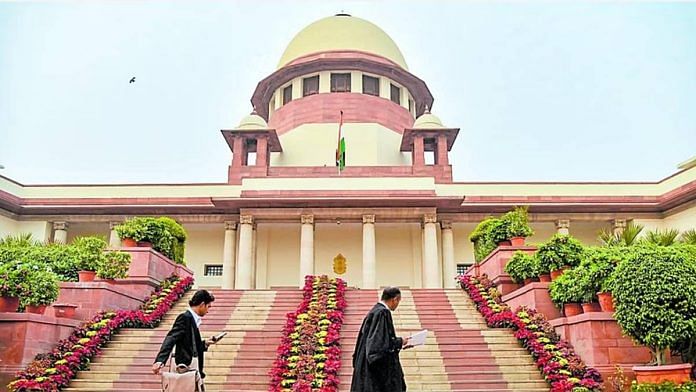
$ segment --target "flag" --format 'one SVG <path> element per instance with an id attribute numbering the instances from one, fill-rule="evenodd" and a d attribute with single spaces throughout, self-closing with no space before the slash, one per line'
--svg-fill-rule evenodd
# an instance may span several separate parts
<path id="1" fill-rule="evenodd" d="M 346 147 L 345 146 L 345 141 L 342 135 L 343 116 L 343 112 L 340 110 L 340 118 L 338 132 L 338 143 L 336 151 L 336 166 L 338 167 L 338 171 L 339 175 L 344 168 L 346 163 L 345 154 Z"/>

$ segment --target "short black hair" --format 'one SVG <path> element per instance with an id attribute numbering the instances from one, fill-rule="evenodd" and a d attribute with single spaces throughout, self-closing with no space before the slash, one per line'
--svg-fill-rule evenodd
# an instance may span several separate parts
<path id="1" fill-rule="evenodd" d="M 381 298 L 382 301 L 386 301 L 397 297 L 401 295 L 401 290 L 397 287 L 387 287 L 383 290 Z"/>
<path id="2" fill-rule="evenodd" d="M 213 295 L 206 290 L 199 290 L 194 293 L 194 294 L 189 303 L 190 306 L 197 306 L 203 303 L 208 304 L 212 303 L 215 299 Z"/>

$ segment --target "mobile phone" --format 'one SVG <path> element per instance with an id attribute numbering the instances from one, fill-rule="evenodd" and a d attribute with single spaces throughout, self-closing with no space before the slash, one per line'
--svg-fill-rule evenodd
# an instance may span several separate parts
<path id="1" fill-rule="evenodd" d="M 217 335 L 214 335 L 212 338 L 213 341 L 216 342 L 223 338 L 227 333 L 228 332 L 223 332 Z"/>

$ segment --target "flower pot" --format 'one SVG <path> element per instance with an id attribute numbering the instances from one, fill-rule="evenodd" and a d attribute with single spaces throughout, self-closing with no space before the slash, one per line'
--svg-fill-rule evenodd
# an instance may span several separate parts
<path id="1" fill-rule="evenodd" d="M 47 305 L 27 305 L 26 308 L 26 313 L 43 314 L 45 312 Z"/>
<path id="2" fill-rule="evenodd" d="M 54 311 L 55 317 L 75 318 L 77 305 L 67 304 L 53 304 Z"/>
<path id="3" fill-rule="evenodd" d="M 530 284 L 535 280 L 532 278 L 525 278 L 524 281 L 524 285 L 526 285 Z"/>
<path id="4" fill-rule="evenodd" d="M 673 365 L 649 366 L 634 366 L 632 369 L 636 377 L 636 381 L 639 383 L 653 383 L 658 384 L 665 381 L 670 381 L 679 384 L 690 380 L 691 364 L 677 364 Z"/>
<path id="5" fill-rule="evenodd" d="M 512 237 L 510 240 L 512 246 L 524 246 L 525 244 L 525 237 Z"/>
<path id="6" fill-rule="evenodd" d="M 138 241 L 137 244 L 138 247 L 152 247 L 152 243 L 148 241 Z"/>
<path id="7" fill-rule="evenodd" d="M 6 297 L 2 296 L 4 297 L 0 297 L 0 312 L 9 312 L 11 313 L 16 312 L 19 305 L 19 298 L 15 297 Z"/>
<path id="8" fill-rule="evenodd" d="M 602 311 L 607 312 L 614 312 L 613 295 L 609 292 L 599 292 L 601 293 L 597 293 L 599 304 Z"/>
<path id="9" fill-rule="evenodd" d="M 583 313 L 582 308 L 579 303 L 567 303 L 565 304 L 564 305 L 564 313 L 565 317 L 568 317 L 578 315 Z"/>
<path id="10" fill-rule="evenodd" d="M 601 307 L 600 309 L 599 303 L 593 302 L 589 303 L 582 303 L 582 309 L 583 313 L 600 312 L 601 312 Z"/>
<path id="11" fill-rule="evenodd" d="M 551 278 L 550 274 L 542 274 L 540 275 L 539 276 L 539 281 L 542 282 L 551 282 Z"/>
<path id="12" fill-rule="evenodd" d="M 78 271 L 79 282 L 89 282 L 94 281 L 96 275 L 96 271 Z"/>
<path id="13" fill-rule="evenodd" d="M 554 281 L 564 273 L 564 271 L 570 268 L 569 266 L 564 266 L 559 269 L 555 270 L 554 270 L 550 272 L 551 280 Z"/>
<path id="14" fill-rule="evenodd" d="M 131 238 L 126 238 L 122 239 L 122 246 L 125 247 L 136 247 L 137 245 L 137 241 Z"/>

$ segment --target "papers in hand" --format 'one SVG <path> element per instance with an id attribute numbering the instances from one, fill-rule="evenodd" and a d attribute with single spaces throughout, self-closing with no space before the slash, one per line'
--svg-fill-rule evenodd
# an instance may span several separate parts
<path id="1" fill-rule="evenodd" d="M 423 345 L 425 344 L 428 332 L 428 331 L 429 330 L 425 329 L 421 331 L 414 334 L 410 336 L 408 343 L 408 345 L 412 346 L 416 346 Z"/>

